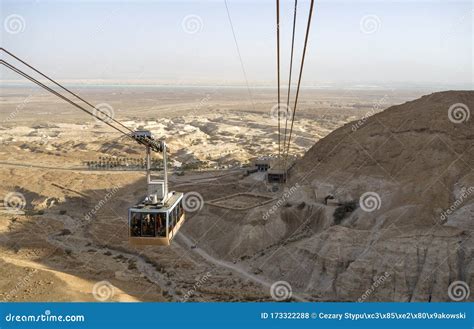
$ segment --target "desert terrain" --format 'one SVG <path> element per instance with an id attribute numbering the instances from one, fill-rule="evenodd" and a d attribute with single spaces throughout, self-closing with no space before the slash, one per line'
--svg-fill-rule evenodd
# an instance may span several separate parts
<path id="1" fill-rule="evenodd" d="M 246 174 L 256 157 L 279 153 L 274 89 L 265 88 L 179 87 L 75 86 L 75 91 L 132 129 L 149 129 L 158 138 L 165 138 L 170 148 L 170 189 L 199 196 L 197 207 L 188 212 L 186 222 L 170 247 L 135 247 L 128 244 L 127 208 L 141 200 L 146 192 L 145 176 L 140 164 L 145 154 L 143 148 L 100 122 L 41 90 L 24 86 L 4 86 L 1 91 L 0 112 L 0 205 L 0 260 L 1 264 L 0 301 L 277 301 L 270 289 L 276 283 L 283 280 L 291 292 L 287 299 L 300 301 L 447 301 L 450 282 L 461 280 L 471 287 L 474 281 L 473 245 L 474 191 L 474 130 L 472 118 L 455 124 L 448 116 L 449 107 L 459 102 L 474 110 L 474 92 L 445 92 L 431 94 L 424 90 L 346 89 L 342 90 L 302 89 L 290 152 L 298 158 L 287 183 L 276 187 L 266 183 L 262 173 Z M 360 206 L 361 197 L 369 192 L 376 203 L 375 209 Z M 331 194 L 337 202 L 325 205 L 324 198 Z"/>

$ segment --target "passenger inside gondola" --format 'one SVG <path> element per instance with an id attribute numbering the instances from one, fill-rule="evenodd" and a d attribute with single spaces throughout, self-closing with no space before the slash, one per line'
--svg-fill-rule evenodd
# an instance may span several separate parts
<path id="1" fill-rule="evenodd" d="M 160 213 L 156 214 L 157 218 L 156 223 L 156 227 L 157 237 L 166 237 L 166 213 Z"/>
<path id="2" fill-rule="evenodd" d="M 170 232 L 174 229 L 176 222 L 176 214 L 174 210 L 174 209 L 169 212 L 169 223 L 168 232 Z"/>
<path id="3" fill-rule="evenodd" d="M 143 237 L 154 237 L 155 235 L 155 221 L 156 215 L 152 214 L 146 214 L 142 219 L 142 223 L 141 230 L 142 228 L 141 235 Z"/>
<path id="4" fill-rule="evenodd" d="M 130 231 L 131 236 L 136 237 L 140 237 L 141 235 L 141 222 L 140 217 L 141 217 L 139 213 L 133 213 L 130 223 L 130 227 L 131 233 Z"/>

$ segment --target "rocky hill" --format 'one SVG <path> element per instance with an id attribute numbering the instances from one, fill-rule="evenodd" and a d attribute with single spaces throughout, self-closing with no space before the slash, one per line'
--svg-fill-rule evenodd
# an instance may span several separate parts
<path id="1" fill-rule="evenodd" d="M 294 167 L 285 193 L 277 195 L 279 201 L 276 211 L 273 204 L 255 209 L 245 214 L 222 214 L 208 205 L 200 216 L 208 221 L 214 217 L 226 217 L 218 223 L 219 229 L 208 233 L 202 247 L 222 257 L 240 257 L 243 266 L 272 281 L 284 280 L 291 284 L 292 290 L 315 300 L 362 301 L 451 301 L 454 281 L 462 281 L 473 292 L 474 278 L 474 170 L 474 118 L 470 117 L 474 107 L 474 91 L 447 91 L 424 96 L 419 99 L 389 108 L 377 114 L 343 126 L 316 143 Z M 209 228 L 197 219 L 186 230 L 191 235 L 199 236 Z M 324 205 L 324 198 L 333 194 L 332 204 Z"/>

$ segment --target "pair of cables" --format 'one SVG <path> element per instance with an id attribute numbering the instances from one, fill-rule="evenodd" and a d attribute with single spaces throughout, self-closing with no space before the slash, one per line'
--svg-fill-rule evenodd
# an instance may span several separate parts
<path id="1" fill-rule="evenodd" d="M 4 48 L 0 48 L 0 52 L 4 53 L 33 71 L 56 86 L 71 96 L 87 105 L 88 108 L 80 104 L 49 86 L 45 84 L 11 63 L 3 59 L 0 59 L 0 64 L 11 70 L 21 76 L 54 95 L 62 99 L 77 108 L 103 122 L 123 135 L 132 139 L 142 145 L 151 147 L 154 151 L 161 152 L 161 146 L 155 140 L 141 136 L 136 136 L 133 130 L 129 128 L 114 118 L 108 113 L 93 105 L 89 102 L 42 72 L 24 60 L 20 58 Z"/>
<path id="2" fill-rule="evenodd" d="M 277 23 L 276 27 L 277 41 L 277 75 L 278 119 L 278 148 L 279 156 L 284 155 L 287 159 L 289 151 L 292 135 L 300 88 L 306 52 L 311 24 L 312 16 L 314 5 L 314 0 L 311 0 L 310 5 L 307 23 L 305 38 L 303 49 L 297 86 L 294 103 L 291 115 L 291 123 L 287 140 L 288 122 L 288 113 L 290 102 L 294 51 L 295 36 L 297 12 L 298 3 L 297 0 L 294 1 L 294 6 L 293 23 L 289 73 L 288 86 L 286 107 L 285 124 L 283 142 L 283 148 L 281 148 L 281 120 L 280 116 L 281 110 L 280 73 L 280 5 L 279 0 L 276 0 L 276 17 Z"/>

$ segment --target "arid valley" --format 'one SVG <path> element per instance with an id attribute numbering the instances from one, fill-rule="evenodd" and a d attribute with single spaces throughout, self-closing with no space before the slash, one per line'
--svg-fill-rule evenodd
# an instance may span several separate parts
<path id="1" fill-rule="evenodd" d="M 57 98 L 37 89 L 23 86 L 3 86 L 0 105 L 0 197 L 3 201 L 0 216 L 0 301 L 159 301 L 271 301 L 270 286 L 281 280 L 291 285 L 291 301 L 448 301 L 447 287 L 455 278 L 474 283 L 473 257 L 474 181 L 473 119 L 455 124 L 447 117 L 451 104 L 462 103 L 474 110 L 473 91 L 433 93 L 425 90 L 348 88 L 344 89 L 303 88 L 296 117 L 290 153 L 298 157 L 286 184 L 275 186 L 266 182 L 264 173 L 247 173 L 258 157 L 279 154 L 274 90 L 269 88 L 195 87 L 112 86 L 108 87 L 78 86 L 71 88 L 133 130 L 146 129 L 169 145 L 170 189 L 196 196 L 196 207 L 187 213 L 186 221 L 171 246 L 132 247 L 128 242 L 127 210 L 147 193 L 143 168 L 144 148 Z M 378 207 L 369 211 L 349 206 L 368 192 L 376 192 Z M 442 216 L 461 195 L 466 195 L 449 215 Z M 339 200 L 339 206 L 325 203 L 328 194 Z M 107 282 L 102 291 L 94 291 L 101 282 Z M 284 121 L 290 112 L 280 112 Z"/>

